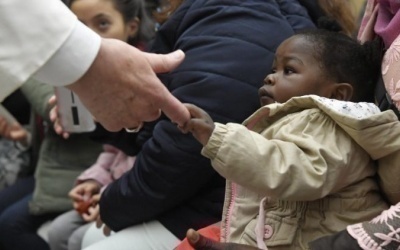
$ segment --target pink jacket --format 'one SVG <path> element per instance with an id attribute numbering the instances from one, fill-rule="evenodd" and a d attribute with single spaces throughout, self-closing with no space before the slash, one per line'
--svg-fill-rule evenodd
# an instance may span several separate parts
<path id="1" fill-rule="evenodd" d="M 104 145 L 104 152 L 101 153 L 97 159 L 96 163 L 86 170 L 77 178 L 76 185 L 81 183 L 90 179 L 95 180 L 101 184 L 103 188 L 115 180 L 119 178 L 126 172 L 133 167 L 136 157 L 128 156 L 120 150 L 110 145 Z"/>

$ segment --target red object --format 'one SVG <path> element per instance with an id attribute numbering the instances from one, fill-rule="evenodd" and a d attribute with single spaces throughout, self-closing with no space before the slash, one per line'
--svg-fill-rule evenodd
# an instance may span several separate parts
<path id="1" fill-rule="evenodd" d="M 83 201 L 79 202 L 78 207 L 77 206 L 76 210 L 79 214 L 83 214 L 88 212 L 88 210 L 91 205 L 91 204 L 90 200 L 85 200 L 87 201 Z"/>
<path id="2" fill-rule="evenodd" d="M 220 240 L 220 227 L 217 225 L 211 225 L 209 226 L 196 231 L 204 236 L 213 240 L 218 241 Z M 194 248 L 190 246 L 189 241 L 188 243 L 187 238 L 186 238 L 174 249 L 177 250 L 194 250 Z"/>

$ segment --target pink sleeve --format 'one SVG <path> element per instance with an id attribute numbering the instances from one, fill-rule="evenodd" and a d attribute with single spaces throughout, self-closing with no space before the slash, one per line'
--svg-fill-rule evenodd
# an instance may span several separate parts
<path id="1" fill-rule="evenodd" d="M 121 176 L 132 168 L 135 162 L 136 158 L 136 156 L 128 156 L 121 151 L 119 152 L 118 152 L 114 160 L 113 164 L 111 168 L 112 177 L 113 181 L 121 177 Z M 106 187 L 106 185 L 105 185 L 101 188 L 100 193 L 102 193 Z"/>
<path id="2" fill-rule="evenodd" d="M 111 171 L 112 171 L 112 176 L 113 180 L 119 179 L 123 174 L 132 168 L 135 162 L 136 158 L 136 156 L 128 156 L 121 151 L 122 152 L 119 152 L 115 158 L 114 163 L 114 165 Z"/>
<path id="3" fill-rule="evenodd" d="M 79 184 L 89 179 L 94 180 L 98 182 L 103 186 L 113 181 L 112 173 L 110 171 L 114 161 L 117 155 L 120 151 L 116 148 L 112 146 L 108 145 L 104 145 L 104 152 L 101 153 L 97 159 L 96 163 L 82 173 L 77 179 L 75 185 Z"/>

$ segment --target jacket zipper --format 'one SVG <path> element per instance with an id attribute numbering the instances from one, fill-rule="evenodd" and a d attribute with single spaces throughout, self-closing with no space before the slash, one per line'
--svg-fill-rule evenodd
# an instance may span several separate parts
<path id="1" fill-rule="evenodd" d="M 237 185 L 234 183 L 232 181 L 230 185 L 231 189 L 230 198 L 229 205 L 228 205 L 226 213 L 227 215 L 225 218 L 225 227 L 224 242 L 229 242 L 230 228 L 231 219 L 233 211 L 234 201 L 236 196 L 237 190 Z"/>

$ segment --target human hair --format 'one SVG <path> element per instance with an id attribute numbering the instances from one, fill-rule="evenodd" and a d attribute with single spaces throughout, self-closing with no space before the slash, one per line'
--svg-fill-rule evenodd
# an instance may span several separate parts
<path id="1" fill-rule="evenodd" d="M 357 17 L 352 8 L 349 1 L 339 0 L 299 0 L 299 3 L 307 9 L 308 13 L 315 24 L 320 28 L 326 29 L 326 25 L 330 25 L 329 29 L 344 33 L 345 34 L 351 36 L 355 34 L 357 27 Z M 329 22 L 326 21 L 329 20 Z"/>
<path id="2" fill-rule="evenodd" d="M 120 12 L 123 17 L 125 23 L 126 23 L 136 18 L 140 19 L 139 20 L 139 28 L 136 37 L 129 37 L 127 43 L 134 46 L 141 42 L 146 43 L 151 40 L 154 36 L 155 32 L 155 24 L 153 18 L 151 18 L 146 9 L 145 5 L 144 0 L 108 0 L 113 2 L 115 8 Z M 64 3 L 70 8 L 72 4 L 75 0 L 64 0 Z"/>
<path id="3" fill-rule="evenodd" d="M 317 0 L 322 9 L 324 10 L 328 17 L 336 21 L 340 26 L 344 34 L 351 36 L 356 32 L 357 26 L 357 16 L 354 12 L 351 5 L 350 6 L 350 1 L 338 0 Z"/>
<path id="4" fill-rule="evenodd" d="M 324 72 L 326 77 L 338 83 L 347 83 L 351 84 L 354 90 L 353 95 L 351 100 L 355 102 L 374 102 L 374 95 L 375 87 L 380 75 L 381 57 L 381 49 L 380 42 L 376 40 L 361 44 L 356 40 L 344 34 L 320 29 L 299 32 L 295 36 L 300 36 L 306 39 L 312 47 L 313 51 L 313 55 L 318 62 L 320 62 L 320 66 Z"/>
<path id="5" fill-rule="evenodd" d="M 157 11 L 152 15 L 154 16 L 156 21 L 160 24 L 164 23 L 175 10 L 182 4 L 184 0 L 167 0 L 168 3 L 166 5 L 158 7 L 158 11 Z"/>

